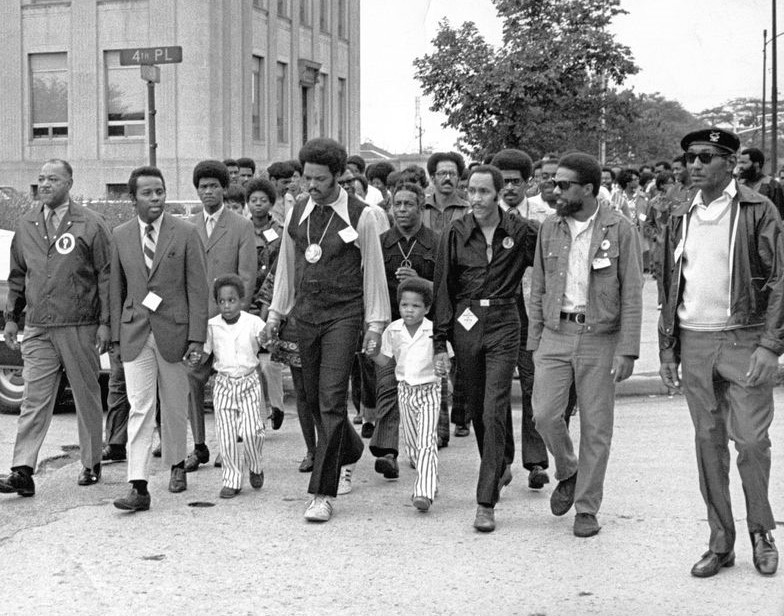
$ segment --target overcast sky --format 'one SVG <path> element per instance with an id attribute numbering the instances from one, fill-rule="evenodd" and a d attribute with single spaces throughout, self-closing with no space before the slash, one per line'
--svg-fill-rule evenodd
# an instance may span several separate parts
<path id="1" fill-rule="evenodd" d="M 639 93 L 659 92 L 669 99 L 677 100 L 689 111 L 698 112 L 737 97 L 760 97 L 762 93 L 762 64 L 763 28 L 771 35 L 771 0 L 622 0 L 621 4 L 630 13 L 616 19 L 612 26 L 618 41 L 630 47 L 641 72 L 623 84 Z M 500 40 L 500 24 L 491 0 L 361 0 L 361 137 L 393 153 L 414 152 L 418 148 L 415 127 L 415 98 L 420 95 L 419 84 L 413 77 L 413 59 L 431 51 L 439 20 L 447 16 L 453 26 L 473 20 L 487 40 L 497 44 Z M 424 132 L 423 144 L 438 149 L 452 149 L 457 135 L 454 131 L 441 128 L 443 116 L 430 111 L 428 99 L 422 98 L 420 110 Z M 768 100 L 770 95 L 771 45 L 768 49 Z M 784 26 L 779 14 L 779 34 Z M 784 44 L 783 36 L 778 39 L 779 48 Z"/>

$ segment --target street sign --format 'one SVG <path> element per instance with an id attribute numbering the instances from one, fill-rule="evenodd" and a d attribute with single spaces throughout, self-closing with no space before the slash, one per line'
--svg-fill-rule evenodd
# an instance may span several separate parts
<path id="1" fill-rule="evenodd" d="M 141 73 L 141 77 L 144 81 L 155 83 L 160 83 L 160 68 L 155 65 L 140 65 Z"/>
<path id="2" fill-rule="evenodd" d="M 182 63 L 182 46 L 168 46 L 166 47 L 134 48 L 124 49 L 120 50 L 120 66 L 139 65 L 150 65 L 174 63 Z"/>

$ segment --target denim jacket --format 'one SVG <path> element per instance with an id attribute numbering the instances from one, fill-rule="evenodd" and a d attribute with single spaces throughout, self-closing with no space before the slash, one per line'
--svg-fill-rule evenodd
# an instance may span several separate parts
<path id="1" fill-rule="evenodd" d="M 642 307 L 642 256 L 639 236 L 631 222 L 619 213 L 601 204 L 594 223 L 589 252 L 592 264 L 590 271 L 587 291 L 585 331 L 597 334 L 619 334 L 615 354 L 637 358 L 639 354 Z M 537 350 L 544 326 L 558 332 L 561 324 L 560 316 L 565 286 L 571 240 L 570 230 L 564 217 L 553 214 L 542 224 L 539 234 L 534 262 L 529 317 L 528 350 Z M 609 267 L 595 268 L 594 259 L 609 259 Z"/>

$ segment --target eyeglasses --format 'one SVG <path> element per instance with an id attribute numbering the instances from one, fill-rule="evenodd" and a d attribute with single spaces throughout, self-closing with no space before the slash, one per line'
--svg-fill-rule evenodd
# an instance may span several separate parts
<path id="1" fill-rule="evenodd" d="M 685 159 L 688 164 L 692 164 L 698 159 L 703 165 L 707 165 L 711 163 L 715 157 L 727 158 L 727 154 L 720 153 L 706 152 L 695 153 L 693 152 L 685 152 Z"/>
<path id="2" fill-rule="evenodd" d="M 457 177 L 457 173 L 452 171 L 439 171 L 435 173 L 436 177 L 440 178 Z"/>
<path id="3" fill-rule="evenodd" d="M 343 180 L 338 180 L 338 184 L 343 187 L 349 186 L 353 186 L 354 180 L 352 177 L 351 179 Z"/>
<path id="4" fill-rule="evenodd" d="M 568 190 L 573 184 L 581 186 L 585 184 L 575 181 L 565 180 L 561 180 L 557 181 L 553 180 L 554 186 L 558 188 L 561 192 Z"/>
<path id="5" fill-rule="evenodd" d="M 522 185 L 522 179 L 520 178 L 505 178 L 503 181 L 504 186 L 508 185 L 512 185 L 513 186 L 518 187 Z"/>

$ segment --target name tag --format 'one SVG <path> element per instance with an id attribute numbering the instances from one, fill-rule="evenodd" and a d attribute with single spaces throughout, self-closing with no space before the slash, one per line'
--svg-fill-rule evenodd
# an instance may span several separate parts
<path id="1" fill-rule="evenodd" d="M 466 308 L 464 312 L 458 317 L 458 321 L 467 332 L 478 322 L 478 319 L 470 309 L 471 308 Z"/>
<path id="2" fill-rule="evenodd" d="M 264 238 L 269 242 L 272 242 L 279 238 L 279 236 L 275 230 L 271 228 L 266 230 L 263 233 Z"/>
<path id="3" fill-rule="evenodd" d="M 605 268 L 610 267 L 611 263 L 610 258 L 597 258 L 592 261 L 592 269 L 596 270 Z"/>
<path id="4" fill-rule="evenodd" d="M 339 233 L 339 235 L 344 242 L 348 244 L 357 240 L 358 238 L 358 234 L 354 228 L 349 226 L 343 229 Z"/>
<path id="5" fill-rule="evenodd" d="M 676 261 L 680 259 L 683 253 L 684 247 L 684 243 L 683 239 L 681 239 L 674 252 L 674 257 Z"/>
<path id="6" fill-rule="evenodd" d="M 142 302 L 142 305 L 150 310 L 150 311 L 155 312 L 159 306 L 162 300 L 162 298 L 155 293 L 150 290 L 147 295 Z"/>

